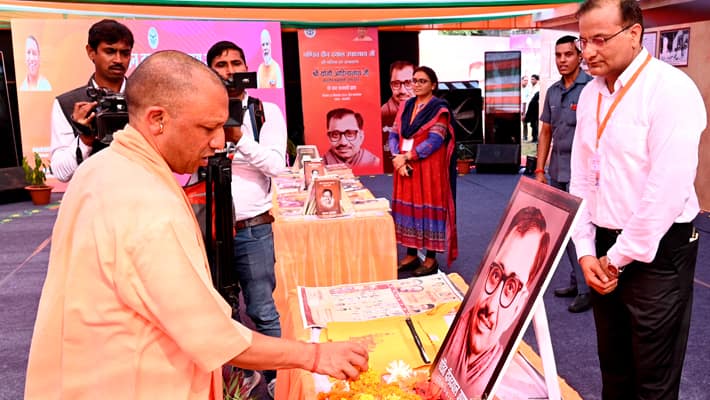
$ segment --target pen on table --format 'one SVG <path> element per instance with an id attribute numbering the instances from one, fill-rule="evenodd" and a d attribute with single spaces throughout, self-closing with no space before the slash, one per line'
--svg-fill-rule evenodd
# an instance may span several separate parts
<path id="1" fill-rule="evenodd" d="M 431 362 L 424 349 L 423 345 L 410 317 L 408 315 L 405 320 L 405 321 L 410 331 L 421 356 L 422 360 L 427 364 L 431 363 Z"/>

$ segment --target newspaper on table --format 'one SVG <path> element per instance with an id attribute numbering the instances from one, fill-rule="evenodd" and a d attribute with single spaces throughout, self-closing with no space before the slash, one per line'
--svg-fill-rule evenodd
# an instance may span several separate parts
<path id="1" fill-rule="evenodd" d="M 307 287 L 301 286 L 297 287 L 300 311 L 305 328 L 325 327 L 328 322 L 357 322 L 393 316 L 402 316 L 425 312 L 441 304 L 462 300 L 463 295 L 444 273 L 439 273 L 434 275 L 396 280 L 318 287 Z"/>

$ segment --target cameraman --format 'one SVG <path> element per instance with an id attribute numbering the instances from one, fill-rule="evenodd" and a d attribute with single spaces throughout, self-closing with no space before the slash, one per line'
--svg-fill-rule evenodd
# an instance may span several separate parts
<path id="1" fill-rule="evenodd" d="M 244 293 L 247 315 L 252 319 L 258 332 L 273 337 L 281 337 L 280 319 L 272 297 L 275 284 L 274 265 L 275 261 L 272 225 L 273 218 L 270 213 L 272 206 L 272 190 L 271 179 L 284 169 L 287 138 L 286 124 L 280 109 L 274 104 L 249 97 L 244 87 L 240 86 L 233 90 L 229 90 L 230 101 L 241 101 L 244 114 L 241 128 L 225 128 L 225 139 L 236 144 L 232 168 L 232 189 L 237 232 L 234 241 L 234 267 L 237 272 L 241 289 Z M 207 53 L 207 64 L 225 80 L 231 80 L 234 73 L 247 72 L 248 68 L 241 48 L 229 41 L 222 41 L 213 45 Z M 245 370 L 247 390 L 251 391 L 259 382 L 260 374 Z M 264 371 L 269 393 L 273 396 L 275 371 Z"/>
<path id="2" fill-rule="evenodd" d="M 134 40 L 131 31 L 124 25 L 114 20 L 105 19 L 94 24 L 89 30 L 86 51 L 89 58 L 95 65 L 95 72 L 87 84 L 60 95 L 54 101 L 51 118 L 51 168 L 55 177 L 64 182 L 69 181 L 77 167 L 83 160 L 107 146 L 95 139 L 96 135 L 92 126 L 94 122 L 96 102 L 91 99 L 87 93 L 87 87 L 104 88 L 114 92 L 123 92 L 125 87 L 125 75 L 130 61 Z"/>

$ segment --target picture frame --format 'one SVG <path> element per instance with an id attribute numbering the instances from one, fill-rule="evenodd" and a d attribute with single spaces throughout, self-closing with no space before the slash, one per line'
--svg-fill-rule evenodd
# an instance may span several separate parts
<path id="1" fill-rule="evenodd" d="M 320 177 L 325 176 L 325 170 L 324 165 L 321 158 L 314 159 L 306 159 L 302 160 L 304 167 L 304 189 L 306 189 L 311 185 L 312 181 L 315 177 Z"/>
<path id="2" fill-rule="evenodd" d="M 657 45 L 658 32 L 654 31 L 655 32 L 644 32 L 642 39 L 642 43 L 643 45 L 651 55 L 653 57 L 657 57 L 658 43 Z"/>
<path id="3" fill-rule="evenodd" d="M 341 187 L 340 178 L 327 176 L 325 177 L 316 177 L 313 184 L 314 188 L 313 191 L 315 195 L 315 215 L 323 217 L 331 217 L 340 215 L 342 211 L 340 203 L 341 199 Z"/>
<path id="4" fill-rule="evenodd" d="M 560 190 L 522 176 L 515 190 L 451 326 L 430 370 L 431 380 L 441 391 L 441 398 L 450 400 L 459 399 L 492 399 L 527 327 L 564 252 L 583 200 Z"/>
<path id="5" fill-rule="evenodd" d="M 661 60 L 671 65 L 679 67 L 684 67 L 688 65 L 690 46 L 690 28 L 687 27 L 670 30 L 660 31 L 659 33 L 657 57 Z"/>
<path id="6" fill-rule="evenodd" d="M 303 162 L 305 155 L 311 159 L 315 159 L 319 158 L 319 153 L 318 148 L 314 145 L 298 145 L 296 151 L 296 156 L 295 165 L 294 165 L 296 169 L 301 169 L 304 167 Z"/>

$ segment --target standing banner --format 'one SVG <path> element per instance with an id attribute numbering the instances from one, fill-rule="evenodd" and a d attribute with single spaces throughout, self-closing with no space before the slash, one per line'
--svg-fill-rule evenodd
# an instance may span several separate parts
<path id="1" fill-rule="evenodd" d="M 316 145 L 326 165 L 344 163 L 351 167 L 356 175 L 382 173 L 382 151 L 381 118 L 379 88 L 379 60 L 376 28 L 331 28 L 298 30 L 304 125 L 304 138 L 306 144 Z"/>
<path id="2" fill-rule="evenodd" d="M 85 50 L 89 28 L 100 19 L 13 19 L 11 22 L 16 73 L 18 82 L 22 82 L 30 68 L 38 68 L 43 84 L 35 88 L 26 88 L 18 84 L 18 98 L 23 150 L 25 156 L 37 151 L 45 160 L 50 158 L 50 121 L 52 106 L 55 97 L 69 90 L 87 84 L 95 69 Z M 276 104 L 285 116 L 285 97 L 280 66 L 283 65 L 280 24 L 276 22 L 242 21 L 141 20 L 118 20 L 131 30 L 134 40 L 130 64 L 126 75 L 130 80 L 130 75 L 137 65 L 152 53 L 163 50 L 180 50 L 206 63 L 206 53 L 214 43 L 224 40 L 232 41 L 243 49 L 249 71 L 264 71 L 265 52 L 261 39 L 267 36 L 271 38 L 269 72 L 264 84 L 256 89 L 248 89 L 249 95 Z"/>

